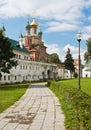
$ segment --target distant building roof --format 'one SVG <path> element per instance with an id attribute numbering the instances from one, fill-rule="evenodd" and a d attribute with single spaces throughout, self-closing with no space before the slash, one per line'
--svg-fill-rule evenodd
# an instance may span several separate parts
<path id="1" fill-rule="evenodd" d="M 19 38 L 23 38 L 23 36 L 21 32 Z"/>
<path id="2" fill-rule="evenodd" d="M 13 49 L 21 51 L 27 53 L 29 53 L 24 46 L 22 47 L 20 47 L 19 42 L 15 40 L 11 39 L 8 40 L 11 42 L 11 47 L 12 45 Z"/>
<path id="3" fill-rule="evenodd" d="M 77 66 L 79 65 L 79 63 L 78 59 L 74 59 L 74 65 Z"/>
<path id="4" fill-rule="evenodd" d="M 62 63 L 56 65 L 58 66 L 56 67 L 60 68 L 64 68 L 64 64 Z"/>
<path id="5" fill-rule="evenodd" d="M 36 49 L 31 49 L 30 52 L 36 52 Z"/>

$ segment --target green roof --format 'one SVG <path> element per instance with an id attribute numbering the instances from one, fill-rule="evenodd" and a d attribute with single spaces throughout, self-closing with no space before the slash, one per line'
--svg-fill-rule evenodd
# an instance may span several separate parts
<path id="1" fill-rule="evenodd" d="M 8 40 L 11 42 L 11 47 L 12 45 L 13 49 L 21 51 L 27 53 L 29 53 L 24 46 L 22 47 L 19 46 L 19 42 L 15 40 L 11 39 Z"/>
<path id="2" fill-rule="evenodd" d="M 42 36 L 42 32 L 41 29 L 38 33 L 38 35 Z"/>
<path id="3" fill-rule="evenodd" d="M 85 71 L 91 71 L 91 59 L 88 64 L 85 65 L 86 69 Z"/>
<path id="4" fill-rule="evenodd" d="M 91 67 L 91 60 L 84 66 L 87 67 Z"/>
<path id="5" fill-rule="evenodd" d="M 23 36 L 21 32 L 19 38 L 23 38 Z"/>

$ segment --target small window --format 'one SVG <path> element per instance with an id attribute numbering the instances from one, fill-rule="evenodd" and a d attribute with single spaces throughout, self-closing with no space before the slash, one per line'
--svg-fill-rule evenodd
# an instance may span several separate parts
<path id="1" fill-rule="evenodd" d="M 26 60 L 26 56 L 24 56 L 25 61 Z"/>
<path id="2" fill-rule="evenodd" d="M 10 76 L 8 76 L 8 80 L 10 80 Z"/>
<path id="3" fill-rule="evenodd" d="M 26 65 L 26 69 L 27 71 L 27 67 Z"/>
<path id="4" fill-rule="evenodd" d="M 6 80 L 6 74 L 4 77 L 4 80 Z"/>
<path id="5" fill-rule="evenodd" d="M 17 76 L 15 76 L 15 80 L 17 80 Z"/>
<path id="6" fill-rule="evenodd" d="M 25 66 L 23 66 L 23 71 L 25 68 Z"/>
<path id="7" fill-rule="evenodd" d="M 25 80 L 25 76 L 23 76 L 23 80 Z"/>
<path id="8" fill-rule="evenodd" d="M 26 76 L 26 81 L 27 79 L 27 74 Z"/>
<path id="9" fill-rule="evenodd" d="M 21 55 L 19 55 L 19 59 L 21 59 Z"/>
<path id="10" fill-rule="evenodd" d="M 0 81 L 2 78 L 3 77 L 0 77 Z"/>

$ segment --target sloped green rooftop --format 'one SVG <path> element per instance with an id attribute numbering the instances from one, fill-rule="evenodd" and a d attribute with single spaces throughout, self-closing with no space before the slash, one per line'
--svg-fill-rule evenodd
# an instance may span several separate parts
<path id="1" fill-rule="evenodd" d="M 11 42 L 11 46 L 16 50 L 23 51 L 21 52 L 29 53 L 24 46 L 22 47 L 19 46 L 19 42 L 15 40 L 11 39 L 8 40 Z"/>
<path id="2" fill-rule="evenodd" d="M 88 64 L 85 65 L 86 69 L 86 71 L 91 71 L 91 59 Z"/>

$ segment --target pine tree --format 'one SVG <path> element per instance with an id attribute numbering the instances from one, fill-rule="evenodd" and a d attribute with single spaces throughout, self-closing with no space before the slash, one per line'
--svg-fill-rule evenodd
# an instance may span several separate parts
<path id="1" fill-rule="evenodd" d="M 64 62 L 65 68 L 66 69 L 70 71 L 71 76 L 72 78 L 72 74 L 75 70 L 74 63 L 74 61 L 71 54 L 70 53 L 70 49 L 68 47 L 68 50 L 65 58 L 66 58 Z"/>
<path id="2" fill-rule="evenodd" d="M 0 30 L 0 77 L 2 77 L 2 72 L 6 73 L 10 73 L 10 70 L 12 67 L 17 65 L 17 61 L 14 60 L 15 53 L 14 55 L 13 51 L 13 47 L 12 49 L 11 44 L 8 38 L 6 37 L 5 36 L 3 30 Z"/>

